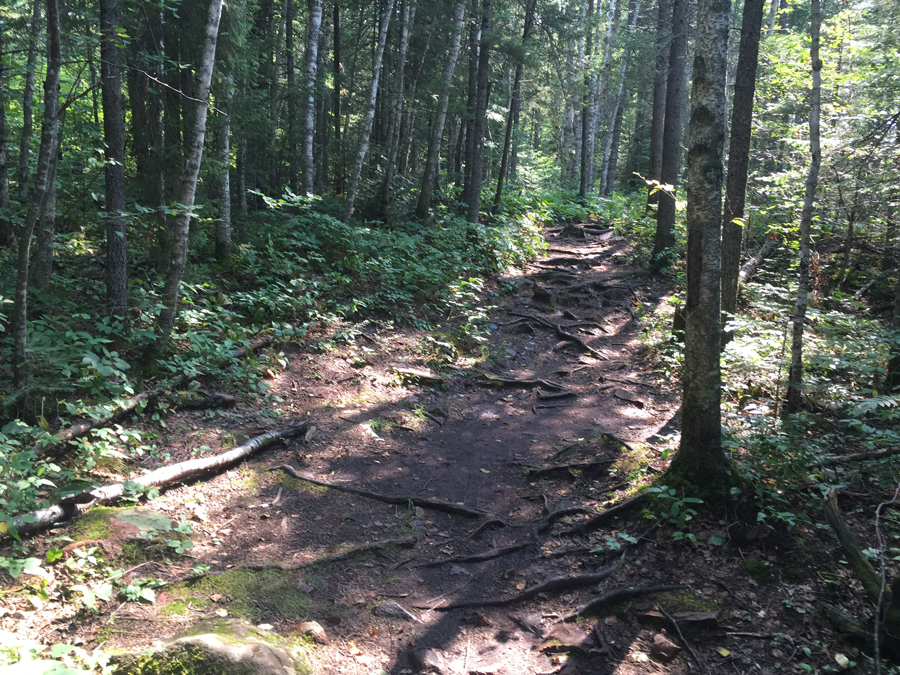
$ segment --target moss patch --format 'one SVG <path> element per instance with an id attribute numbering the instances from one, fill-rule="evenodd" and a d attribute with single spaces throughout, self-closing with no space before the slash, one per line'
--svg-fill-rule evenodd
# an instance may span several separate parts
<path id="1" fill-rule="evenodd" d="M 209 607 L 212 603 L 210 596 L 217 594 L 222 596 L 222 602 L 231 615 L 255 622 L 272 619 L 273 615 L 297 621 L 306 618 L 312 605 L 308 596 L 297 588 L 292 579 L 292 573 L 278 570 L 232 570 L 220 575 L 204 577 L 198 580 L 177 584 L 168 589 L 168 595 L 174 600 L 159 611 L 170 615 L 187 613 L 189 604 L 194 609 Z"/>
<path id="2" fill-rule="evenodd" d="M 748 558 L 745 563 L 745 567 L 748 575 L 751 579 L 761 583 L 767 583 L 773 581 L 774 576 L 772 567 L 769 563 L 758 560 L 752 558 Z"/>
<path id="3" fill-rule="evenodd" d="M 73 529 L 74 539 L 95 540 L 106 539 L 111 535 L 112 530 L 108 520 L 117 514 L 118 509 L 110 507 L 104 507 L 96 507 L 88 511 L 75 522 Z"/>
<path id="4" fill-rule="evenodd" d="M 297 492 L 302 492 L 319 493 L 326 492 L 328 488 L 310 483 L 293 477 L 282 470 L 277 473 L 277 479 L 279 484 L 286 489 Z"/>

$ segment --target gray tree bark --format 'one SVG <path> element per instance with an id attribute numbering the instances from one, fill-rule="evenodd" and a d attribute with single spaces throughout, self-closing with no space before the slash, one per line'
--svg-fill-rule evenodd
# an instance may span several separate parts
<path id="1" fill-rule="evenodd" d="M 481 188 L 484 170 L 484 143 L 487 126 L 486 115 L 490 92 L 490 52 L 492 44 L 493 14 L 493 0 L 482 0 L 481 40 L 479 47 L 475 117 L 472 128 L 473 140 L 472 166 L 470 175 L 471 183 L 467 192 L 468 196 L 466 218 L 469 223 L 478 223 L 480 214 Z"/>
<path id="2" fill-rule="evenodd" d="M 27 364 L 26 360 L 27 338 L 28 291 L 30 272 L 30 252 L 32 236 L 44 210 L 48 196 L 52 165 L 57 149 L 59 86 L 62 62 L 60 47 L 60 26 L 57 0 L 47 0 L 47 66 L 44 87 L 44 107 L 41 140 L 35 184 L 21 233 L 19 244 L 16 286 L 12 319 L 12 333 L 14 344 L 13 367 L 13 382 L 15 387 L 21 386 L 27 379 Z"/>
<path id="3" fill-rule="evenodd" d="M 309 24 L 305 54 L 304 97 L 304 113 L 303 146 L 301 156 L 302 190 L 306 196 L 312 196 L 314 190 L 315 174 L 314 152 L 315 116 L 315 87 L 317 72 L 318 46 L 322 19 L 323 0 L 311 0 Z"/>
<path id="4" fill-rule="evenodd" d="M 0 247 L 6 247 L 12 245 L 15 240 L 13 228 L 8 177 L 8 157 L 6 115 L 6 91 L 4 79 L 5 75 L 5 63 L 3 58 L 5 42 L 5 26 L 0 26 Z"/>
<path id="5" fill-rule="evenodd" d="M 683 378 L 682 433 L 679 449 L 669 471 L 709 493 L 722 495 L 728 464 L 721 442 L 720 295 L 720 231 L 722 215 L 723 159 L 727 122 L 725 88 L 728 34 L 732 9 L 731 0 L 700 0 L 698 6 L 696 44 L 691 101 L 691 143 L 688 156 L 687 205 L 688 241 L 686 319 Z"/>
<path id="6" fill-rule="evenodd" d="M 41 18 L 42 0 L 34 0 L 32 19 L 30 24 L 29 41 L 24 84 L 23 89 L 23 123 L 21 132 L 18 163 L 18 187 L 19 201 L 24 204 L 28 198 L 30 166 L 29 162 L 33 128 L 33 107 L 35 84 L 35 75 L 41 26 Z"/>
<path id="7" fill-rule="evenodd" d="M 610 0 L 607 15 L 607 24 L 602 53 L 601 66 L 596 81 L 596 90 L 593 97 L 592 122 L 590 140 L 591 167 L 590 180 L 590 185 L 592 189 L 596 181 L 596 156 L 600 130 L 606 119 L 608 92 L 612 71 L 612 52 L 615 48 L 617 40 L 618 29 L 621 16 L 621 3 L 617 0 Z M 604 186 L 601 182 L 601 191 Z"/>
<path id="8" fill-rule="evenodd" d="M 687 48 L 689 6 L 687 0 L 673 0 L 672 37 L 667 80 L 664 130 L 660 176 L 660 184 L 672 186 L 672 192 L 660 191 L 657 212 L 657 222 L 651 266 L 656 270 L 667 263 L 666 254 L 675 244 L 674 229 L 676 213 L 676 198 L 675 193 L 678 182 L 678 172 L 681 155 L 682 111 L 685 101 L 686 82 L 685 77 L 685 60 Z"/>
<path id="9" fill-rule="evenodd" d="M 222 109 L 223 120 L 218 131 L 219 136 L 217 145 L 222 172 L 218 183 L 220 208 L 219 218 L 216 222 L 216 231 L 215 248 L 217 260 L 221 263 L 227 263 L 233 249 L 232 234 L 231 193 L 230 175 L 231 161 L 231 111 L 234 94 L 234 77 L 229 73 L 225 82 L 226 91 L 221 98 L 223 102 Z M 289 156 L 294 157 L 295 153 L 291 151 Z M 288 95 L 293 94 L 290 89 Z"/>
<path id="10" fill-rule="evenodd" d="M 649 162 L 647 178 L 652 181 L 659 181 L 661 176 L 662 152 L 666 106 L 669 59 L 671 48 L 671 38 L 672 0 L 659 0 L 656 39 L 656 67 L 654 81 L 652 113 L 650 135 Z M 651 188 L 648 191 L 648 205 L 658 203 L 660 194 Z"/>
<path id="11" fill-rule="evenodd" d="M 593 107 L 592 103 L 593 79 L 588 68 L 585 68 L 583 87 L 581 118 L 580 151 L 580 167 L 579 198 L 584 199 L 590 190 L 592 183 L 592 170 L 593 160 L 590 140 L 593 126 L 592 113 Z M 585 21 L 587 35 L 584 40 L 584 49 L 582 63 L 584 68 L 584 62 L 590 59 L 593 45 L 593 34 L 590 26 L 593 19 L 594 4 L 592 0 L 588 0 Z"/>
<path id="12" fill-rule="evenodd" d="M 196 71 L 195 101 L 190 101 L 194 108 L 194 114 L 190 116 L 193 123 L 192 128 L 186 130 L 189 140 L 184 166 L 179 179 L 177 197 L 181 210 L 175 219 L 172 251 L 162 295 L 163 306 L 158 323 L 156 342 L 151 349 L 157 353 L 161 352 L 167 344 L 177 318 L 179 289 L 187 261 L 189 228 L 204 144 L 210 86 L 215 60 L 216 47 L 223 0 L 211 0 L 205 29 L 202 55 Z"/>
<path id="13" fill-rule="evenodd" d="M 454 17 L 454 24 L 449 54 L 442 75 L 440 95 L 437 109 L 431 131 L 426 161 L 423 174 L 421 188 L 415 212 L 416 219 L 424 219 L 428 215 L 437 177 L 441 142 L 447 111 L 452 80 L 461 46 L 461 38 L 465 12 L 465 0 L 457 0 Z"/>
<path id="14" fill-rule="evenodd" d="M 736 308 L 743 233 L 744 228 L 740 222 L 744 216 L 752 127 L 752 116 L 762 19 L 765 0 L 745 0 L 738 61 L 736 72 L 731 124 L 730 144 L 722 230 L 722 311 L 727 315 L 732 315 Z"/>
<path id="15" fill-rule="evenodd" d="M 41 216 L 36 227 L 36 232 L 31 274 L 31 285 L 38 289 L 45 290 L 49 287 L 52 276 L 54 257 L 57 193 L 56 179 L 58 160 L 58 139 L 57 142 L 57 150 L 52 158 L 48 176 L 48 187 Z M 61 135 L 58 128 L 57 136 Z"/>
<path id="16" fill-rule="evenodd" d="M 800 258 L 797 297 L 791 319 L 793 323 L 792 332 L 791 360 L 785 411 L 789 414 L 796 413 L 800 409 L 803 380 L 803 335 L 810 283 L 809 273 L 811 253 L 810 236 L 821 158 L 820 135 L 821 83 L 822 62 L 819 55 L 821 18 L 820 0 L 811 0 L 811 20 L 810 33 L 811 37 L 810 56 L 812 71 L 812 86 L 809 119 L 811 160 L 806 182 L 804 203 L 800 225 Z"/>
<path id="17" fill-rule="evenodd" d="M 120 0 L 100 0 L 101 61 L 100 65 L 106 164 L 104 169 L 105 175 L 106 259 L 106 294 L 108 315 L 123 328 L 126 320 L 127 304 L 127 223 L 124 215 L 126 208 L 125 179 L 125 144 L 119 49 L 116 44 L 118 37 Z"/>
<path id="18" fill-rule="evenodd" d="M 382 61 L 391 15 L 396 0 L 387 0 L 387 4 L 381 18 L 377 43 L 373 61 L 373 68 L 366 115 L 359 148 L 347 189 L 343 220 L 348 223 L 353 214 L 355 198 L 357 192 L 373 126 Z"/>

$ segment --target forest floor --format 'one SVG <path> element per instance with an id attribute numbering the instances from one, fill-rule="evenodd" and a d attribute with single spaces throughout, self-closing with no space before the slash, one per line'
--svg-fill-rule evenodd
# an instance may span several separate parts
<path id="1" fill-rule="evenodd" d="M 436 672 L 450 674 L 541 673 L 567 675 L 714 672 L 755 673 L 840 668 L 842 650 L 830 626 L 814 619 L 813 609 L 826 600 L 855 611 L 857 584 L 846 571 L 831 533 L 801 524 L 789 533 L 764 528 L 733 512 L 717 515 L 690 501 L 679 505 L 698 510 L 685 529 L 697 539 L 676 541 L 673 526 L 649 517 L 641 504 L 591 530 L 576 529 L 607 506 L 626 499 L 665 470 L 678 428 L 680 388 L 657 374 L 643 344 L 635 309 L 653 306 L 672 289 L 627 266 L 628 243 L 607 234 L 577 238 L 557 227 L 546 232 L 551 247 L 544 258 L 504 280 L 513 294 L 485 293 L 485 301 L 498 303 L 482 357 L 459 356 L 444 335 L 374 323 L 349 346 L 317 336 L 281 347 L 287 366 L 267 380 L 276 398 L 243 399 L 231 410 L 172 413 L 163 426 L 146 422 L 170 462 L 184 461 L 203 446 L 218 450 L 265 431 L 308 420 L 315 430 L 219 475 L 166 491 L 145 507 L 192 524 L 190 556 L 173 555 L 121 528 L 97 541 L 77 522 L 38 537 L 38 554 L 64 534 L 83 548 L 99 545 L 135 578 L 163 578 L 155 604 L 106 602 L 95 615 L 54 597 L 41 603 L 6 594 L 0 627 L 38 639 L 114 650 L 148 647 L 208 618 L 241 617 L 287 637 L 307 620 L 320 623 L 326 644 L 308 644 L 312 672 L 354 674 Z M 393 504 L 292 479 L 279 464 L 320 481 L 403 499 Z M 562 620 L 592 601 L 627 588 L 574 622 Z M 366 551 L 318 565 L 314 561 L 373 543 Z M 208 564 L 209 572 L 191 581 L 191 567 Z M 442 511 L 447 505 L 469 508 L 469 515 Z"/>

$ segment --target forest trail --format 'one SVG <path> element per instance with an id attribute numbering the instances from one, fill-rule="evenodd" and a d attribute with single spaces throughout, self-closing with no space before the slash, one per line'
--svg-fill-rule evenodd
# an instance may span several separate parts
<path id="1" fill-rule="evenodd" d="M 513 289 L 491 313 L 492 330 L 479 361 L 456 354 L 446 336 L 382 326 L 358 335 L 352 345 L 285 345 L 285 371 L 271 374 L 272 398 L 221 412 L 178 412 L 171 416 L 160 443 L 179 462 L 201 444 L 214 448 L 304 419 L 316 428 L 304 437 L 210 480 L 169 490 L 148 507 L 193 524 L 191 560 L 140 559 L 140 576 L 166 579 L 155 604 L 126 603 L 76 620 L 60 615 L 47 624 L 109 649 L 142 648 L 180 633 L 201 620 L 239 616 L 288 637 L 307 621 L 316 621 L 328 636 L 309 653 L 313 673 L 558 673 L 562 674 L 690 673 L 692 656 L 656 607 L 678 616 L 690 649 L 708 666 L 730 662 L 739 673 L 774 656 L 755 638 L 728 637 L 729 616 L 754 614 L 752 633 L 788 632 L 790 622 L 802 627 L 801 615 L 782 617 L 775 602 L 757 596 L 741 555 L 677 543 L 635 508 L 588 532 L 571 531 L 610 504 L 628 498 L 630 486 L 652 479 L 668 465 L 662 436 L 677 428 L 678 396 L 674 383 L 660 381 L 643 352 L 635 309 L 656 304 L 668 288 L 625 266 L 628 243 L 610 234 L 570 227 L 549 229 L 546 256 L 499 283 Z M 621 589 L 632 589 L 599 609 L 599 622 L 560 622 L 590 602 Z M 693 530 L 699 539 L 727 533 L 724 523 L 699 514 Z M 332 490 L 290 477 L 281 466 L 318 481 L 371 494 Z M 197 564 L 210 566 L 204 577 L 185 582 Z M 675 585 L 685 588 L 650 596 L 646 589 Z M 122 550 L 115 536 L 103 548 Z M 369 497 L 403 498 L 399 505 Z"/>

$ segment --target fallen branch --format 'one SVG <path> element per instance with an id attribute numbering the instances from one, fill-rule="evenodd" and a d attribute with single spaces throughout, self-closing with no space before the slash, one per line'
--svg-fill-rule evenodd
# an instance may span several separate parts
<path id="1" fill-rule="evenodd" d="M 269 471 L 283 470 L 293 478 L 331 489 L 348 493 L 389 504 L 402 505 L 412 504 L 420 507 L 468 517 L 479 518 L 491 516 L 488 512 L 443 500 L 410 496 L 395 497 L 342 485 L 318 480 L 298 473 L 294 468 L 288 465 L 278 465 L 269 469 Z"/>
<path id="2" fill-rule="evenodd" d="M 579 575 L 567 575 L 555 577 L 513 596 L 502 598 L 490 598 L 483 600 L 451 603 L 447 605 L 433 608 L 442 611 L 446 611 L 454 609 L 495 606 L 504 606 L 532 599 L 542 593 L 553 593 L 597 584 L 610 576 L 619 568 L 618 564 L 596 573 Z"/>
<path id="3" fill-rule="evenodd" d="M 609 592 L 598 598 L 591 601 L 569 614 L 560 619 L 559 623 L 572 621 L 589 613 L 595 613 L 602 608 L 622 601 L 657 593 L 674 592 L 684 590 L 688 587 L 681 585 L 657 585 L 629 588 L 620 588 Z"/>
<path id="4" fill-rule="evenodd" d="M 580 535 L 598 528 L 606 524 L 615 517 L 628 512 L 641 505 L 645 502 L 649 494 L 645 492 L 628 499 L 610 508 L 575 527 L 563 533 L 564 536 L 575 536 Z"/>
<path id="5" fill-rule="evenodd" d="M 108 485 L 64 497 L 56 505 L 27 514 L 16 516 L 8 525 L 19 535 L 37 532 L 70 518 L 95 506 L 113 501 L 126 493 L 126 483 L 139 489 L 154 487 L 158 488 L 165 487 L 195 476 L 224 469 L 265 449 L 280 441 L 297 436 L 307 428 L 308 423 L 304 422 L 299 425 L 267 433 L 229 451 L 212 457 L 194 459 L 158 469 L 127 481 Z"/>
<path id="6" fill-rule="evenodd" d="M 356 555 L 380 550 L 393 546 L 402 546 L 407 547 L 415 545 L 417 541 L 415 535 L 393 539 L 374 542 L 357 546 L 344 552 L 306 562 L 290 565 L 286 565 L 278 563 L 249 563 L 240 565 L 224 570 L 208 573 L 202 576 L 218 576 L 234 570 L 265 570 L 294 571 L 311 567 L 322 564 L 328 564 L 346 560 Z"/>
<path id="7" fill-rule="evenodd" d="M 898 268 L 892 268 L 881 272 L 859 289 L 853 296 L 853 300 L 861 300 L 868 290 L 884 277 L 896 272 Z"/>
<path id="8" fill-rule="evenodd" d="M 524 542 L 501 548 L 496 548 L 480 553 L 468 555 L 453 556 L 445 559 L 419 565 L 422 568 L 427 568 L 440 566 L 445 564 L 482 562 L 494 559 L 517 552 L 530 546 L 531 542 Z"/>
<path id="9" fill-rule="evenodd" d="M 747 260 L 742 266 L 739 271 L 738 283 L 746 283 L 753 275 L 758 267 L 765 259 L 777 241 L 773 235 L 768 235 L 765 241 L 756 254 Z"/>

